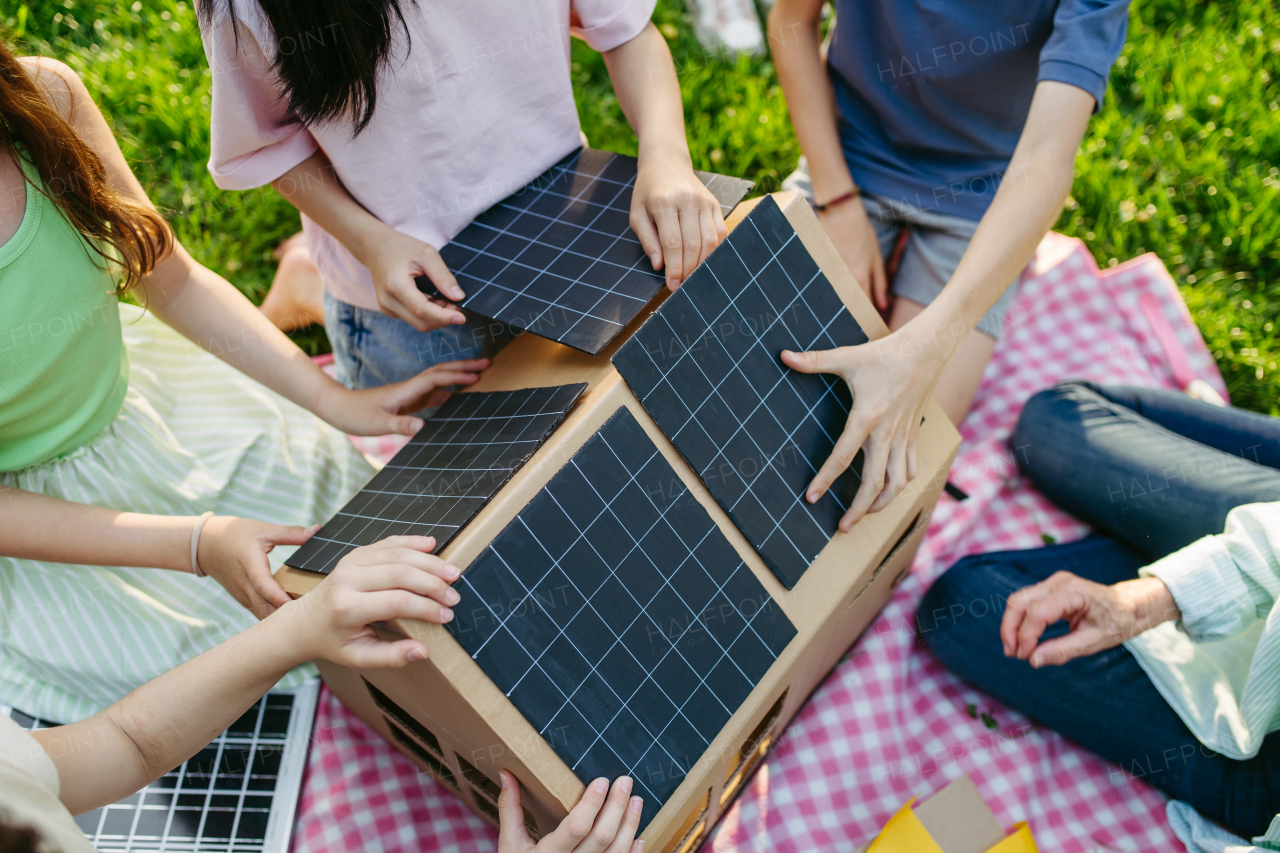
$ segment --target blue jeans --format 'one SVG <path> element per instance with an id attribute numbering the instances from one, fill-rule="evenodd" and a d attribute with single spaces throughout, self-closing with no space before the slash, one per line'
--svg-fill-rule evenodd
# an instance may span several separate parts
<path id="1" fill-rule="evenodd" d="M 325 328 L 332 347 L 338 380 L 349 388 L 360 389 L 380 386 L 408 379 L 437 363 L 492 356 L 514 336 L 514 331 L 506 324 L 466 312 L 468 323 L 427 332 L 419 332 L 403 320 L 337 300 L 326 291 L 324 295 Z"/>
<path id="2" fill-rule="evenodd" d="M 1262 834 L 1280 809 L 1280 731 L 1266 737 L 1257 756 L 1240 762 L 1204 748 L 1157 691 L 1134 658 L 1123 646 L 1042 670 L 1003 655 L 998 631 L 1006 600 L 1015 591 L 1064 570 L 1106 585 L 1135 578 L 1139 568 L 1201 537 L 1222 532 L 1226 514 L 1237 504 L 1280 500 L 1280 420 L 1235 409 L 1220 409 L 1168 391 L 1066 382 L 1034 396 L 1025 407 L 1011 441 L 1020 465 L 1041 492 L 1094 528 L 1097 534 L 1071 544 L 966 557 L 943 574 L 923 598 L 917 614 L 921 637 L 940 662 L 969 683 L 1115 764 L 1117 785 L 1141 780 L 1185 802 L 1245 838 Z M 1065 621 L 1047 629 L 1045 639 L 1065 634 Z"/>

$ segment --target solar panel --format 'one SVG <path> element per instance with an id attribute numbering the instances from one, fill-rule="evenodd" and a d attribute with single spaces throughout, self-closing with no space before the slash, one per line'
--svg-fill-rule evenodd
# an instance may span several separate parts
<path id="1" fill-rule="evenodd" d="M 791 589 L 831 537 L 860 485 L 861 456 L 815 505 L 803 500 L 807 485 L 834 448 L 850 412 L 851 397 L 845 382 L 834 375 L 804 375 L 785 368 L 778 357 L 782 350 L 804 351 L 860 344 L 868 340 L 773 199 L 767 196 L 615 355 L 612 362 L 642 403 L 780 580 Z"/>
<path id="2" fill-rule="evenodd" d="M 630 412 L 623 407 L 605 423 L 465 571 L 455 586 L 463 596 L 447 628 L 582 781 L 629 774 L 645 803 L 641 826 L 648 823 L 797 632 L 792 624 L 686 487 Z"/>
<path id="3" fill-rule="evenodd" d="M 395 535 L 435 536 L 439 552 L 533 454 L 559 424 L 587 386 L 580 384 L 512 391 L 455 394 L 426 421 L 423 428 L 341 511 L 285 562 L 293 568 L 327 574 L 350 550 Z"/>
<path id="4" fill-rule="evenodd" d="M 468 310 L 597 355 L 664 286 L 664 275 L 654 271 L 629 223 L 632 190 L 637 172 L 635 158 L 584 147 L 566 157 L 524 188 L 483 213 L 439 252 L 467 295 L 460 304 Z M 755 184 L 743 179 L 697 172 L 727 214 Z M 416 279 L 420 290 L 437 297 L 440 293 L 426 276 Z"/>
<path id="5" fill-rule="evenodd" d="M 720 204 L 722 215 L 727 218 L 736 206 L 755 186 L 754 181 L 695 169 L 694 174 L 708 189 Z"/>
<path id="6" fill-rule="evenodd" d="M 271 690 L 214 741 L 178 767 L 135 794 L 116 803 L 76 816 L 76 822 L 98 851 L 117 853 L 165 850 L 190 853 L 287 853 L 308 750 L 319 688 L 317 679 L 294 690 Z M 5 707 L 3 712 L 28 731 L 57 725 Z"/>

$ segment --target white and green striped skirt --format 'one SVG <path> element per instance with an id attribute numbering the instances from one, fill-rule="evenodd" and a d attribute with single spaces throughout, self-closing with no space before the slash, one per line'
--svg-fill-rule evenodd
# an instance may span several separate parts
<path id="1" fill-rule="evenodd" d="M 374 472 L 345 435 L 225 364 L 137 307 L 123 304 L 119 308 L 131 367 L 128 394 L 116 419 L 90 443 L 62 458 L 0 476 L 4 485 L 81 503 L 134 512 L 167 515 L 197 515 L 206 511 L 296 526 L 326 521 Z M 97 567 L 0 558 L 0 702 L 55 721 L 73 722 L 91 715 L 146 682 L 251 625 L 256 620 L 214 581 L 179 572 L 131 567 Z M 294 670 L 282 684 L 295 686 L 314 671 L 307 667 Z M 269 556 L 276 569 L 294 548 L 279 547 Z"/>

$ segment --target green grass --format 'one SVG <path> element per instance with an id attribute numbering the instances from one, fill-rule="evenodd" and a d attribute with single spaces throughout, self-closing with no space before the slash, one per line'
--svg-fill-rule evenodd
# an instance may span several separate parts
<path id="1" fill-rule="evenodd" d="M 1102 111 L 1094 118 L 1077 161 L 1076 185 L 1056 229 L 1083 239 L 1104 268 L 1146 251 L 1155 251 L 1167 263 L 1219 365 L 1236 405 L 1280 415 L 1280 346 L 1273 326 L 1280 318 L 1280 10 L 1269 0 L 1192 4 L 1172 0 L 1137 0 L 1132 11 L 1129 38 Z M 191 252 L 258 301 L 272 279 L 271 247 L 298 228 L 298 214 L 273 192 L 223 193 L 207 176 L 209 78 L 191 6 L 174 0 L 148 0 L 146 7 L 66 0 L 33 0 L 3 23 L 23 30 L 22 49 L 55 55 L 75 68 L 100 99 L 141 179 Z M 753 178 L 761 191 L 775 190 L 800 155 L 770 61 L 708 54 L 695 41 L 681 0 L 660 0 L 655 20 L 670 41 L 677 61 L 695 166 Z M 595 146 L 634 154 L 636 142 L 614 98 L 600 57 L 575 41 L 572 73 L 584 130 Z M 299 335 L 299 342 L 314 352 L 326 346 L 321 332 Z"/>

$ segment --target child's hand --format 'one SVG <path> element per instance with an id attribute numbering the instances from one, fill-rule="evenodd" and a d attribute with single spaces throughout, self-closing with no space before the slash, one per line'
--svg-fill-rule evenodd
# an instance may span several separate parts
<path id="1" fill-rule="evenodd" d="M 292 603 L 277 616 L 295 618 L 289 634 L 301 660 L 323 659 L 355 668 L 398 667 L 427 657 L 427 647 L 413 638 L 389 642 L 379 640 L 371 624 L 405 617 L 443 625 L 454 617 L 451 609 L 461 598 L 450 584 L 460 576 L 460 570 L 430 553 L 437 543 L 433 537 L 397 536 L 351 551 L 316 589 Z"/>
<path id="2" fill-rule="evenodd" d="M 661 158 L 642 155 L 632 197 L 630 223 L 656 271 L 665 267 L 668 288 L 674 291 L 728 234 L 719 202 L 694 174 L 686 155 Z"/>
<path id="3" fill-rule="evenodd" d="M 488 358 L 438 364 L 407 380 L 379 387 L 361 390 L 351 390 L 333 382 L 315 410 L 322 419 L 348 434 L 372 436 L 394 433 L 411 436 L 423 427 L 422 420 L 409 414 L 425 407 L 441 405 L 448 396 L 450 386 L 471 384 L 478 380 L 478 374 L 489 366 Z"/>
<path id="4" fill-rule="evenodd" d="M 230 516 L 215 515 L 208 519 L 201 531 L 197 558 L 201 569 L 220 584 L 242 605 L 261 620 L 291 600 L 273 576 L 267 555 L 277 545 L 302 545 L 319 527 L 284 526 Z"/>
<path id="5" fill-rule="evenodd" d="M 846 381 L 855 404 L 832 451 L 806 490 L 807 501 L 814 504 L 853 462 L 860 449 L 865 453 L 859 489 L 837 528 L 846 534 L 866 513 L 882 511 L 917 476 L 919 426 L 947 361 L 933 350 L 917 345 L 909 327 L 865 344 L 801 353 L 783 350 L 781 360 L 788 367 L 804 374 L 830 373 Z"/>
<path id="6" fill-rule="evenodd" d="M 599 778 L 589 785 L 578 803 L 556 829 L 534 844 L 525 829 L 520 801 L 519 783 L 509 772 L 501 771 L 502 791 L 498 803 L 500 819 L 499 853 L 629 853 L 643 853 L 644 841 L 633 841 L 640 820 L 643 803 L 640 797 L 630 797 L 632 779 L 620 776 L 610 789 L 607 779 Z"/>
<path id="7" fill-rule="evenodd" d="M 889 308 L 888 283 L 883 257 L 881 253 L 877 236 L 861 199 L 855 198 L 830 208 L 818 216 L 825 231 L 867 295 L 881 311 Z"/>
<path id="8" fill-rule="evenodd" d="M 420 240 L 390 228 L 383 228 L 360 259 L 370 271 L 381 313 L 402 319 L 419 331 L 425 332 L 466 322 L 458 307 L 441 299 L 431 299 L 419 290 L 415 282 L 416 277 L 426 275 L 441 293 L 455 301 L 463 299 L 465 295 L 435 248 Z"/>

